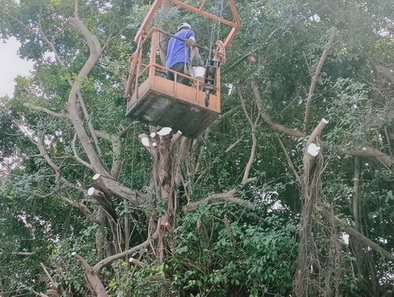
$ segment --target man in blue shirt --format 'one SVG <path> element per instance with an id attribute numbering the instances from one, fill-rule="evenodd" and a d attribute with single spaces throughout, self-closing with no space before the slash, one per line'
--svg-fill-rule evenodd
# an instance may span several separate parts
<path id="1" fill-rule="evenodd" d="M 189 75 L 190 70 L 191 56 L 193 50 L 199 60 L 202 60 L 197 50 L 195 47 L 196 43 L 195 35 L 194 31 L 191 30 L 191 26 L 187 23 L 181 23 L 178 27 L 178 32 L 174 35 L 182 40 L 177 39 L 173 37 L 169 40 L 167 48 L 166 59 L 166 67 L 178 72 Z M 180 75 L 177 75 L 177 82 L 187 85 L 190 85 L 190 80 Z M 174 73 L 168 71 L 166 77 L 171 80 L 174 80 Z M 194 48 L 192 51 L 192 46 Z"/>

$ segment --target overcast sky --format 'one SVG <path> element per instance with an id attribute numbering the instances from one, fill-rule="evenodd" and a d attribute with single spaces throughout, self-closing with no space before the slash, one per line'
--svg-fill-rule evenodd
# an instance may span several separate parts
<path id="1" fill-rule="evenodd" d="M 11 38 L 4 43 L 1 39 L 0 42 L 0 97 L 7 95 L 12 96 L 14 91 L 15 79 L 18 75 L 27 76 L 32 68 L 33 63 L 25 60 L 21 60 L 18 56 L 17 53 L 19 46 L 18 42 L 13 38 Z"/>

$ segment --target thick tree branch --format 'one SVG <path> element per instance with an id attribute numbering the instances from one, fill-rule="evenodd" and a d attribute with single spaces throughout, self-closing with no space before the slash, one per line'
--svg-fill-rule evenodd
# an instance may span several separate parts
<path id="1" fill-rule="evenodd" d="M 70 24 L 79 29 L 84 36 L 90 50 L 90 54 L 88 59 L 78 74 L 77 78 L 73 83 L 69 95 L 67 109 L 68 107 L 68 112 L 72 121 L 79 139 L 93 169 L 97 172 L 109 176 L 110 174 L 103 164 L 96 150 L 90 141 L 90 139 L 84 127 L 83 122 L 79 114 L 79 107 L 77 103 L 80 92 L 81 86 L 85 77 L 88 75 L 100 57 L 102 52 L 100 43 L 97 37 L 90 32 L 80 19 L 71 17 L 69 19 Z"/>
<path id="2" fill-rule="evenodd" d="M 75 258 L 81 263 L 85 271 L 86 280 L 87 280 L 89 287 L 93 290 L 97 297 L 108 297 L 108 295 L 104 286 L 102 282 L 99 277 L 98 273 L 93 269 L 92 268 L 84 258 L 75 252 L 73 252 L 72 255 Z"/>
<path id="3" fill-rule="evenodd" d="M 312 104 L 313 98 L 317 84 L 318 79 L 321 73 L 322 68 L 328 56 L 329 52 L 333 45 L 336 36 L 336 32 L 333 28 L 331 33 L 329 39 L 326 44 L 324 49 L 317 66 L 312 76 L 306 104 L 306 107 L 304 121 L 304 134 L 306 135 L 308 131 L 308 127 L 310 118 Z"/>
<path id="4" fill-rule="evenodd" d="M 377 149 L 369 147 L 361 147 L 350 153 L 354 156 L 366 158 L 372 158 L 376 160 L 385 166 L 390 166 L 394 163 L 394 159 L 389 155 L 386 154 L 382 152 Z"/>
<path id="5" fill-rule="evenodd" d="M 145 204 L 150 200 L 148 195 L 144 193 L 137 191 L 131 189 L 123 185 L 117 181 L 111 178 L 109 178 L 99 174 L 96 174 L 93 178 L 94 183 L 96 184 L 98 188 L 102 190 L 103 192 L 107 192 L 113 194 L 122 198 L 130 201 L 139 206 L 141 203 Z"/>

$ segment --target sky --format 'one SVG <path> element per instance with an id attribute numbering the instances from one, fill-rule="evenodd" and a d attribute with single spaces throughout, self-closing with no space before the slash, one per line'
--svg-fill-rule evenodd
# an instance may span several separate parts
<path id="1" fill-rule="evenodd" d="M 30 72 L 33 68 L 33 63 L 30 61 L 23 60 L 19 58 L 17 54 L 19 45 L 15 38 L 10 38 L 5 43 L 0 39 L 0 97 L 7 95 L 12 96 L 14 91 L 15 82 L 15 78 L 19 75 L 28 76 Z"/>

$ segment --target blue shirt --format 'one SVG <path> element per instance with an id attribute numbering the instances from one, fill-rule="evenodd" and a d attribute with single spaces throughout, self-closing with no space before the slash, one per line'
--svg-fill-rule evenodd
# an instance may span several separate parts
<path id="1" fill-rule="evenodd" d="M 170 68 L 174 65 L 181 62 L 186 63 L 190 63 L 190 49 L 185 50 L 185 42 L 179 40 L 174 38 L 170 38 L 169 42 L 168 42 L 166 58 L 166 68 Z M 175 36 L 186 40 L 193 36 L 194 38 L 195 34 L 192 30 L 188 29 L 182 29 L 182 30 L 176 33 Z"/>

